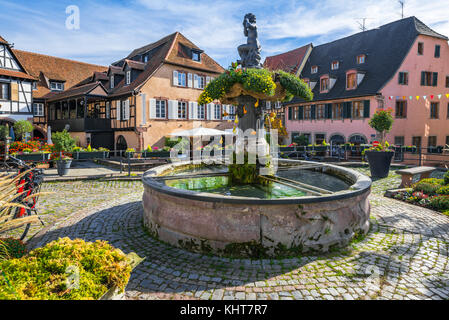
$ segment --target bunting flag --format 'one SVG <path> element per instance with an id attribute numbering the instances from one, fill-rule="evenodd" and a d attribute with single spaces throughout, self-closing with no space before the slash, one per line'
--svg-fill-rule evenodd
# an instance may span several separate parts
<path id="1" fill-rule="evenodd" d="M 440 93 L 438 96 L 438 99 L 441 99 L 442 95 Z"/>
<path id="2" fill-rule="evenodd" d="M 427 96 L 423 96 L 424 99 L 427 100 Z"/>
<path id="3" fill-rule="evenodd" d="M 408 97 L 411 99 L 409 100 L 413 100 L 413 96 Z"/>
<path id="4" fill-rule="evenodd" d="M 449 98 L 449 94 L 446 94 L 446 98 Z"/>
<path id="5" fill-rule="evenodd" d="M 431 95 L 430 98 L 432 101 L 434 99 L 434 95 Z"/>
<path id="6" fill-rule="evenodd" d="M 419 100 L 420 96 L 416 96 L 416 99 Z"/>

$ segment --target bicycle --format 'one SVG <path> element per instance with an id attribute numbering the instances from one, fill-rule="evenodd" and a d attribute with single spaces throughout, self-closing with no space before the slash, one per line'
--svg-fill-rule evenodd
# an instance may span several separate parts
<path id="1" fill-rule="evenodd" d="M 40 219 L 36 209 L 36 207 L 38 200 L 38 196 L 32 196 L 39 193 L 43 179 L 43 170 L 32 167 L 28 165 L 24 162 L 12 156 L 8 156 L 14 166 L 16 166 L 18 170 L 18 175 L 24 174 L 16 183 L 18 196 L 12 202 L 20 203 L 26 207 L 16 207 L 12 219 L 17 219 L 30 216 L 34 214 L 38 216 L 40 222 L 44 225 L 44 222 Z M 31 225 L 31 223 L 27 223 L 19 240 L 24 240 L 28 233 Z M 8 165 L 9 169 L 13 167 Z"/>

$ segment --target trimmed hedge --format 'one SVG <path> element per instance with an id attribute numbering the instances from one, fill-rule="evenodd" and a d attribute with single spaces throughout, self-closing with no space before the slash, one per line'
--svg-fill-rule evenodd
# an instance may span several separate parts
<path id="1" fill-rule="evenodd" d="M 429 203 L 429 207 L 430 207 L 435 210 L 443 212 L 449 210 L 449 196 L 445 195 L 441 195 L 443 196 L 437 196 L 432 198 Z"/>

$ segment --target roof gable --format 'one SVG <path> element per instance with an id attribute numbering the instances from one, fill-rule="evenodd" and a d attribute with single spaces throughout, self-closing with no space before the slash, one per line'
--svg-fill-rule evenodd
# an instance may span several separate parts
<path id="1" fill-rule="evenodd" d="M 268 69 L 273 71 L 278 70 L 282 70 L 291 73 L 296 74 L 298 71 L 307 54 L 308 50 L 312 48 L 312 44 L 308 44 L 308 45 L 277 55 L 267 57 L 264 63 L 264 67 Z"/>
<path id="2" fill-rule="evenodd" d="M 58 81 L 65 82 L 65 86 L 66 90 L 77 85 L 84 82 L 96 72 L 105 72 L 109 69 L 104 66 L 90 64 L 82 62 L 61 58 L 35 53 L 13 49 L 14 52 L 22 63 L 29 74 L 36 78 L 48 80 L 38 82 L 37 91 L 32 92 L 35 98 L 43 98 L 46 94 L 50 92 L 48 81 Z"/>

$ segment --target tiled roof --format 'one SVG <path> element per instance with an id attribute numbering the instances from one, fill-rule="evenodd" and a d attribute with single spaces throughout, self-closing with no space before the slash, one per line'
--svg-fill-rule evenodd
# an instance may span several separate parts
<path id="1" fill-rule="evenodd" d="M 13 77 L 23 79 L 33 80 L 37 80 L 37 79 L 23 72 L 10 70 L 0 68 L 0 75 L 5 76 Z"/>
<path id="2" fill-rule="evenodd" d="M 60 81 L 64 81 L 66 90 L 80 83 L 93 75 L 94 72 L 105 72 L 109 69 L 104 66 L 95 65 L 82 62 L 35 53 L 13 49 L 13 51 L 29 74 L 38 79 L 39 79 L 37 90 L 33 92 L 33 98 L 41 98 L 50 92 L 47 81 L 51 80 Z"/>
<path id="3" fill-rule="evenodd" d="M 97 87 L 98 86 L 102 86 L 100 82 L 96 82 L 92 83 L 89 83 L 81 86 L 73 87 L 70 89 L 60 92 L 50 92 L 43 97 L 43 99 L 48 99 L 48 101 L 54 101 L 63 99 L 71 97 L 82 96 L 87 94 Z"/>
<path id="4" fill-rule="evenodd" d="M 113 64 L 116 66 L 111 66 L 109 71 L 114 73 L 124 61 L 136 67 L 145 66 L 143 70 L 135 68 L 142 71 L 130 85 L 125 85 L 125 78 L 112 89 L 109 92 L 110 96 L 116 96 L 125 95 L 130 93 L 144 84 L 163 63 L 175 64 L 181 66 L 218 74 L 224 72 L 224 69 L 216 62 L 206 54 L 202 53 L 202 57 L 201 62 L 195 62 L 190 58 L 180 57 L 180 46 L 183 45 L 189 48 L 201 51 L 198 47 L 178 32 L 176 32 L 151 44 L 135 50 L 124 59 Z M 129 60 L 145 53 L 149 51 L 151 52 L 148 62 L 145 64 Z"/>
<path id="5" fill-rule="evenodd" d="M 4 38 L 0 36 L 0 43 L 7 44 L 7 42 Z"/>
<path id="6" fill-rule="evenodd" d="M 131 67 L 132 69 L 141 70 L 145 70 L 145 63 L 137 61 L 125 59 L 125 63 Z"/>
<path id="7" fill-rule="evenodd" d="M 308 45 L 280 54 L 273 56 L 267 57 L 264 63 L 265 68 L 273 71 L 276 70 L 282 70 L 291 73 L 296 74 L 299 68 L 305 57 L 307 52 L 312 46 L 312 44 L 308 44 Z"/>
<path id="8" fill-rule="evenodd" d="M 322 101 L 335 99 L 368 96 L 377 94 L 391 79 L 397 71 L 411 48 L 417 36 L 423 34 L 441 38 L 442 36 L 433 31 L 413 16 L 387 24 L 375 29 L 362 32 L 328 43 L 314 47 L 311 54 L 302 71 L 301 77 L 317 83 L 313 91 L 314 95 L 314 101 Z M 353 69 L 365 73 L 365 77 L 355 90 L 346 90 L 346 71 Z M 326 74 L 338 79 L 328 93 L 320 93 L 319 77 Z M 362 54 L 366 55 L 365 63 L 357 64 L 356 57 Z M 334 60 L 339 62 L 339 70 L 331 70 L 331 64 Z M 311 66 L 318 66 L 318 73 L 311 74 Z M 295 98 L 289 104 L 303 102 L 303 100 Z"/>

